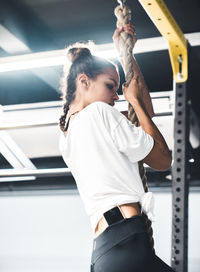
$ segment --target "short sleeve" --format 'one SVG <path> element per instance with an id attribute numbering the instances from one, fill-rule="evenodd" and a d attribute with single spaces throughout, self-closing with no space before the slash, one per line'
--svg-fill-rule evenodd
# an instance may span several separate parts
<path id="1" fill-rule="evenodd" d="M 129 160 L 133 163 L 140 161 L 146 157 L 149 154 L 153 147 L 154 143 L 152 136 L 145 132 L 142 128 L 141 126 L 137 127 L 131 123 L 128 119 L 124 117 L 120 121 L 118 125 L 114 130 L 112 134 L 113 139 L 116 146 L 119 151 L 128 157 Z"/>

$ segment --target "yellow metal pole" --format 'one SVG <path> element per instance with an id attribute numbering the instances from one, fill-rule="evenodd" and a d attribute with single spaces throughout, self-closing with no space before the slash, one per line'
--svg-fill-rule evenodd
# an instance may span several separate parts
<path id="1" fill-rule="evenodd" d="M 139 1 L 155 25 L 163 37 L 167 39 L 169 46 L 169 52 L 173 73 L 173 79 L 178 83 L 187 81 L 188 77 L 188 58 L 187 45 L 187 41 L 183 33 L 170 12 L 163 0 L 139 0 Z"/>

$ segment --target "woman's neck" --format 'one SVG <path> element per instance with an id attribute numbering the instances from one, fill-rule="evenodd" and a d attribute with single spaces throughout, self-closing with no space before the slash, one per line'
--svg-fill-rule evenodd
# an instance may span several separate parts
<path id="1" fill-rule="evenodd" d="M 77 103 L 75 104 L 71 104 L 69 108 L 69 113 L 70 115 L 74 113 L 75 112 L 80 111 L 87 106 L 88 105 L 86 105 L 83 103 Z"/>

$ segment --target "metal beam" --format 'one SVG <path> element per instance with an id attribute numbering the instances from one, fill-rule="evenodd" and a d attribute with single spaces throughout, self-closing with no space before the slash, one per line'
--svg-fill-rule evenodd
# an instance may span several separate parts
<path id="1" fill-rule="evenodd" d="M 32 121 L 28 121 L 30 122 L 8 123 L 10 124 L 1 125 L 0 127 L 0 131 L 3 130 L 8 130 L 19 129 L 30 128 L 43 127 L 54 126 L 58 126 L 58 122 L 47 121 L 41 122 L 43 121 L 37 122 L 39 121 L 34 122 Z M 161 113 L 155 114 L 154 118 L 155 117 L 168 116 L 170 116 L 172 115 L 172 112 L 163 112 L 165 113 Z M 126 115 L 127 113 L 127 111 L 122 111 L 120 112 Z"/>
<path id="2" fill-rule="evenodd" d="M 4 170 L 0 170 L 0 176 L 1 178 L 12 177 L 26 177 L 30 176 L 39 177 L 50 177 L 67 176 L 71 176 L 71 171 L 68 169 L 70 168 L 55 168 L 51 169 L 35 169 L 37 170 L 22 169 L 18 170 L 14 169 Z"/>
<path id="3" fill-rule="evenodd" d="M 0 25 L 0 47 L 2 47 L 4 51 L 8 52 L 10 54 L 19 54 L 19 53 L 23 54 L 28 55 L 32 53 L 31 49 L 24 43 L 19 39 L 5 27 L 1 24 Z M 32 69 L 31 71 L 39 78 L 51 87 L 57 91 L 58 89 L 58 82 L 60 77 L 58 73 L 50 67 L 49 66 L 48 70 L 42 70 L 38 71 L 37 69 Z M 4 60 L 2 59 L 8 59 L 8 61 L 10 57 L 6 57 L 4 58 L 0 58 L 0 63 L 2 62 L 3 64 Z M 15 58 L 15 55 L 10 58 Z M 9 64 L 4 64 L 7 65 Z"/>
<path id="4" fill-rule="evenodd" d="M 150 93 L 153 102 L 155 114 L 155 117 L 162 116 L 171 116 L 172 112 L 170 103 L 172 92 L 170 91 L 168 92 L 163 92 L 165 93 L 158 92 L 154 93 Z M 56 118 L 53 121 L 51 117 L 51 119 L 47 119 L 43 121 L 39 120 L 40 121 L 17 121 L 13 120 L 13 123 L 9 122 L 1 122 L 0 127 L 0 131 L 3 130 L 7 130 L 20 129 L 37 127 L 54 126 L 58 126 L 58 122 Z M 59 101 L 54 101 L 56 102 L 44 102 L 29 104 L 16 105 L 2 106 L 2 112 L 4 113 L 14 111 L 19 111 L 34 110 L 54 108 L 61 108 L 63 102 Z M 126 114 L 127 110 L 128 102 L 125 100 L 124 95 L 119 95 L 120 100 L 116 101 L 116 102 L 114 107 L 118 109 L 121 113 Z"/>
<path id="5" fill-rule="evenodd" d="M 66 63 L 65 52 L 65 48 L 60 50 L 54 50 L 43 52 L 32 53 L 28 54 L 9 57 L 0 58 L 0 72 L 12 71 L 19 70 L 19 66 L 22 61 L 24 65 L 22 69 L 32 69 L 34 61 L 34 67 L 37 68 L 37 67 L 60 66 Z M 155 37 L 153 38 L 139 39 L 136 44 L 134 48 L 134 54 L 150 52 L 163 50 L 167 50 L 169 47 L 167 41 L 162 37 Z M 108 58 L 117 58 L 117 52 L 114 47 L 113 42 L 108 44 L 95 45 L 95 54 L 100 56 L 102 55 Z M 192 46 L 200 46 L 200 33 L 198 32 L 196 33 L 189 33 L 184 35 L 189 41 Z"/>
<path id="6" fill-rule="evenodd" d="M 14 168 L 19 169 L 25 169 L 23 168 L 32 169 L 36 169 L 36 168 L 29 158 L 27 157 L 16 143 L 10 136 L 7 132 L 3 131 L 0 131 L 0 151 L 2 154 L 6 159 Z"/>
<path id="7" fill-rule="evenodd" d="M 33 170 L 29 169 L 16 169 L 0 170 L 0 182 L 5 182 L 5 179 L 7 179 L 7 181 L 14 181 L 26 180 L 26 177 L 31 177 L 31 179 L 37 178 L 52 177 L 73 176 L 72 175 L 70 169 L 66 167 L 67 168 L 60 168 L 42 169 L 37 169 Z M 145 168 L 148 169 L 150 168 L 145 164 Z M 16 178 L 18 177 L 20 178 L 15 180 L 12 178 Z"/>
<path id="8" fill-rule="evenodd" d="M 188 66 L 187 45 L 187 41 L 183 33 L 170 12 L 163 0 L 139 0 L 139 1 L 159 31 L 160 31 L 161 35 L 167 39 L 169 46 L 169 53 L 173 71 L 173 77 L 176 82 L 185 82 L 188 77 Z M 181 64 L 176 60 L 181 59 Z"/>

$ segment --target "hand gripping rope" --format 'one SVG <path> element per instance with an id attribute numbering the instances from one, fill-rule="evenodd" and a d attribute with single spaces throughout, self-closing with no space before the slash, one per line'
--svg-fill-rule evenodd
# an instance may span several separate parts
<path id="1" fill-rule="evenodd" d="M 125 32 L 120 32 L 119 44 L 120 56 L 122 56 L 124 62 L 124 66 L 126 83 L 129 84 L 133 76 L 134 76 L 132 60 L 132 53 L 133 49 L 132 42 L 132 38 L 129 34 Z M 121 27 L 130 22 L 131 18 L 131 12 L 130 8 L 126 5 L 125 4 L 125 0 L 119 1 L 121 0 L 117 0 L 120 5 L 118 5 L 115 9 L 114 13 L 117 18 L 117 24 L 116 22 L 117 27 Z M 142 213 L 143 218 L 146 226 L 150 241 L 152 248 L 152 249 L 155 253 L 154 245 L 153 232 L 151 225 L 151 221 L 148 218 L 146 214 Z M 139 164 L 139 170 L 143 185 L 145 192 L 148 192 L 147 180 L 144 167 L 142 163 L 140 161 Z M 134 110 L 131 104 L 129 102 L 128 107 L 128 117 L 131 122 L 135 125 L 137 126 L 138 124 L 138 120 Z"/>

